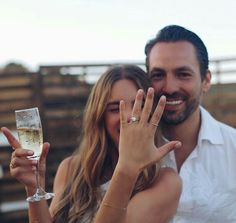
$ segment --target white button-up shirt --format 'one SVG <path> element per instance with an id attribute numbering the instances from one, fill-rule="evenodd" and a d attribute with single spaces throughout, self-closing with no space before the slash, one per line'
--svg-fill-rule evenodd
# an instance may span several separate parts
<path id="1" fill-rule="evenodd" d="M 205 109 L 201 107 L 201 126 L 196 147 L 183 164 L 179 173 L 182 179 L 183 184 L 183 188 L 177 212 L 171 223 L 236 223 L 236 129 L 230 127 L 215 120 Z M 173 151 L 164 158 L 164 164 L 177 170 L 174 153 Z"/>

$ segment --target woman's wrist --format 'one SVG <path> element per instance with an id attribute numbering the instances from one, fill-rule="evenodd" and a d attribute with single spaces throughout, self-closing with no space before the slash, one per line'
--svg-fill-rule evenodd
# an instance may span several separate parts
<path id="1" fill-rule="evenodd" d="M 117 211 L 123 211 L 125 212 L 132 193 L 133 189 L 138 177 L 139 173 L 140 172 L 135 169 L 127 169 L 127 166 L 123 165 L 122 164 L 118 162 L 110 182 L 109 187 L 104 198 L 102 203 L 104 207 L 113 209 Z"/>
<path id="2" fill-rule="evenodd" d="M 118 161 L 118 163 L 117 164 L 114 172 L 118 173 L 117 174 L 122 176 L 131 180 L 135 180 L 135 182 L 140 172 L 138 168 L 131 165 L 125 165 Z"/>
<path id="3" fill-rule="evenodd" d="M 25 186 L 25 188 L 27 196 L 33 196 L 31 195 L 35 194 L 36 190 L 36 187 L 33 187 Z"/>

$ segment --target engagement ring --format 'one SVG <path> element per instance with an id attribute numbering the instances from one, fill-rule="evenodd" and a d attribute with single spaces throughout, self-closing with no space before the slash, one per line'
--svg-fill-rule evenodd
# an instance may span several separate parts
<path id="1" fill-rule="evenodd" d="M 130 123 L 134 123 L 139 121 L 139 118 L 132 116 L 130 119 Z"/>

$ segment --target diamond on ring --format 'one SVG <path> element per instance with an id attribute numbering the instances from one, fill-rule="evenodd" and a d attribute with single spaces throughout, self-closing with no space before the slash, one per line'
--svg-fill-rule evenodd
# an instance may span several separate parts
<path id="1" fill-rule="evenodd" d="M 132 116 L 130 119 L 130 123 L 134 123 L 139 121 L 139 118 Z"/>

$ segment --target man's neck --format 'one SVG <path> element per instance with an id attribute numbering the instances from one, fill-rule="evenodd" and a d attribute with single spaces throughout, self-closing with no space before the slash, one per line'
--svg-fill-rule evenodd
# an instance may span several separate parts
<path id="1" fill-rule="evenodd" d="M 177 125 L 170 125 L 162 124 L 162 132 L 165 138 L 169 140 L 178 140 L 182 143 L 182 147 L 179 149 L 175 150 L 175 155 L 177 166 L 178 171 L 179 171 L 182 165 L 194 149 L 197 144 L 199 130 L 200 130 L 201 121 L 200 112 L 200 108 L 198 108 L 188 119 L 181 123 Z"/>

